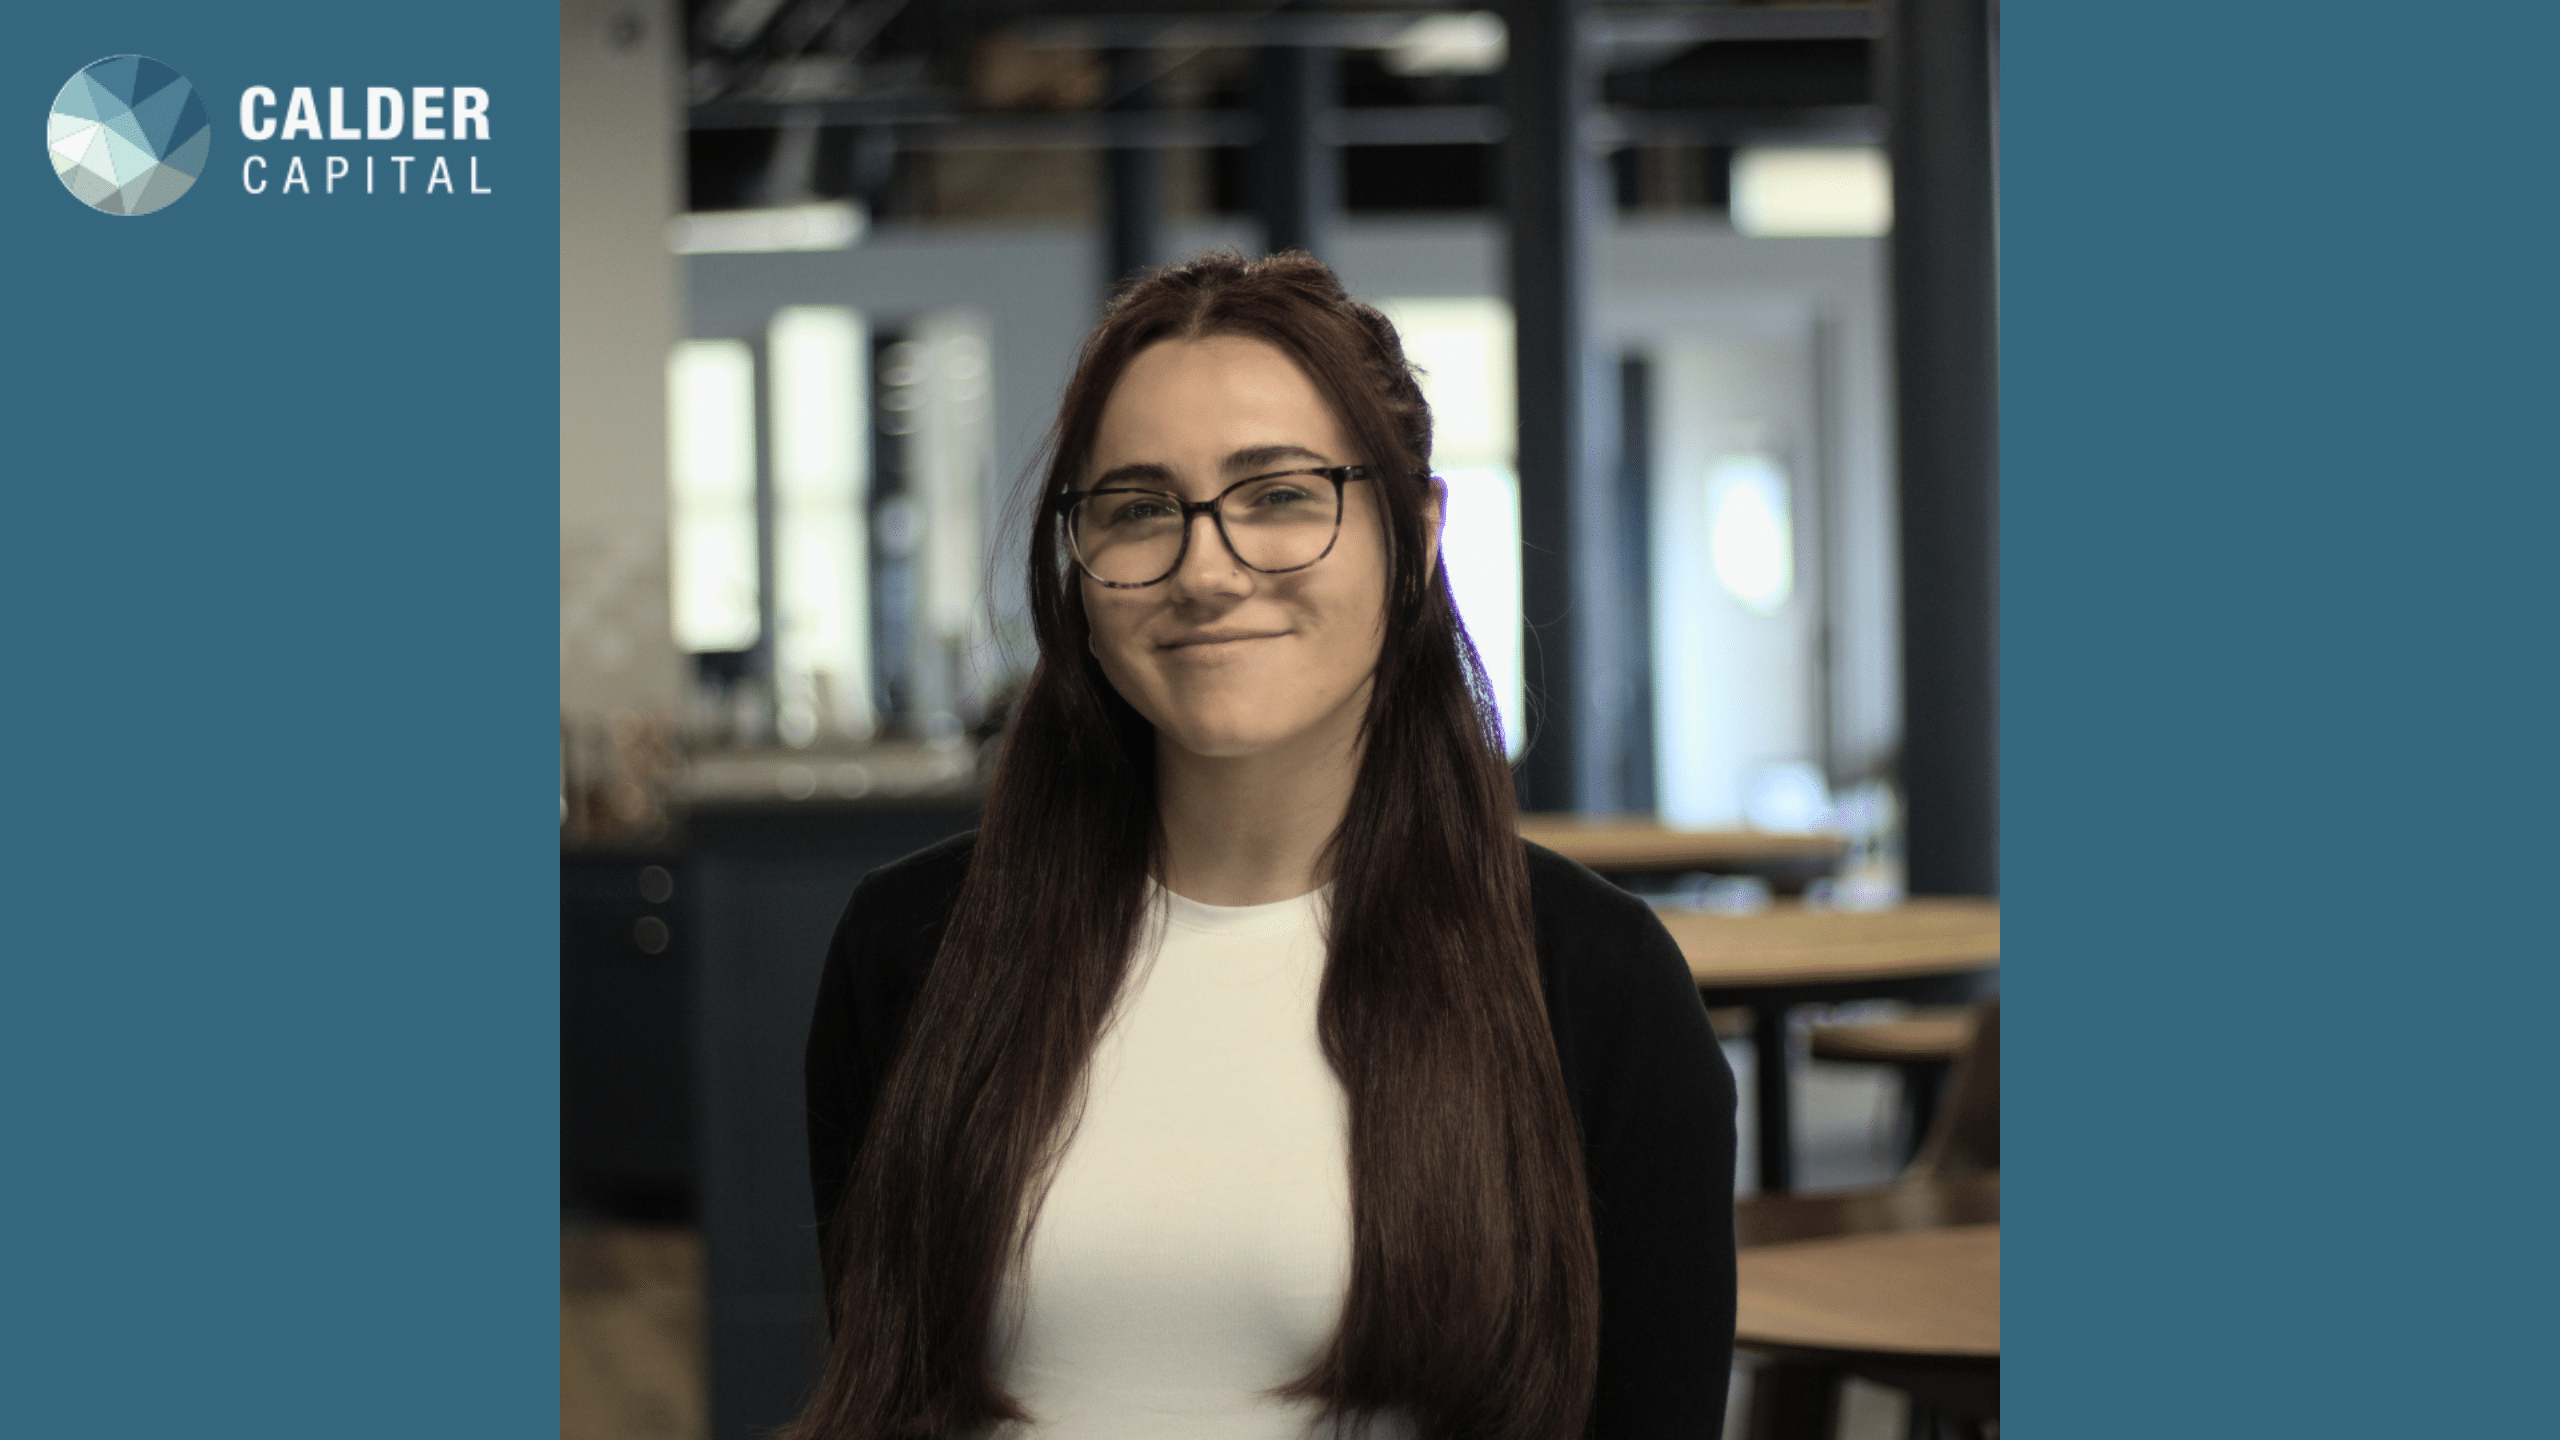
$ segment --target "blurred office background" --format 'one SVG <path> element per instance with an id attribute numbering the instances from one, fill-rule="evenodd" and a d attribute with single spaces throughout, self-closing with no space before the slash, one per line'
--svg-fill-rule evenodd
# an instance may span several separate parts
<path id="1" fill-rule="evenodd" d="M 1731 910 L 1993 894 L 1994 18 L 1987 0 L 1467 5 L 1209 0 L 563 0 L 561 604 L 564 1436 L 745 1438 L 788 1419 L 817 1351 L 816 1275 L 798 1118 L 798 1040 L 827 932 L 861 872 L 972 823 L 975 790 L 1029 659 L 1019 588 L 1022 495 L 1078 343 L 1119 277 L 1213 247 L 1311 249 L 1398 320 L 1438 413 L 1450 580 L 1499 688 L 1525 809 L 1551 821 L 1719 836 L 1712 860 L 1629 863 L 1623 882 L 1672 904 Z M 1797 1062 L 1789 1172 L 1745 1185 L 1823 1191 L 1892 1181 L 1912 1147 L 1903 1069 Z M 1853 1385 L 1842 1421 L 1854 1433 L 1901 1433 L 1896 1396 Z M 1730 1039 L 1747 1086 L 1771 1033 L 1793 1046 L 1828 1011 Z"/>

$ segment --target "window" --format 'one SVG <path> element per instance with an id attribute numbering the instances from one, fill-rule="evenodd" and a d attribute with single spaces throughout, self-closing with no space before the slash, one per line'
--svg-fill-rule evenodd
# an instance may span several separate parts
<path id="1" fill-rule="evenodd" d="M 1379 303 L 1399 330 L 1407 357 L 1422 371 L 1421 384 L 1435 421 L 1435 468 L 1449 487 L 1442 533 L 1443 565 L 1458 611 L 1482 657 L 1497 703 L 1509 753 L 1516 760 L 1523 746 L 1520 580 L 1513 317 L 1508 302 L 1491 298 L 1390 299 Z"/>

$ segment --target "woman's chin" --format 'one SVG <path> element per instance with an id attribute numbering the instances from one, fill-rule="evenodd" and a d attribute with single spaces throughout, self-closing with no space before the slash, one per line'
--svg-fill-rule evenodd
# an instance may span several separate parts
<path id="1" fill-rule="evenodd" d="M 1153 704 L 1139 705 L 1167 745 L 1204 760 L 1240 761 L 1275 752 L 1328 755 L 1351 743 L 1361 717 L 1366 684 L 1356 685 L 1336 697 L 1301 675 L 1284 684 L 1194 685 L 1152 695 Z"/>
<path id="2" fill-rule="evenodd" d="M 1292 728 L 1239 720 L 1232 723 L 1196 723 L 1158 726 L 1160 736 L 1182 751 L 1194 757 L 1211 760 L 1245 760 L 1285 747 L 1299 735 Z"/>
<path id="3" fill-rule="evenodd" d="M 1295 752 L 1325 748 L 1325 737 L 1345 718 L 1335 711 L 1298 704 L 1255 703 L 1238 697 L 1225 703 L 1180 708 L 1180 712 L 1151 716 L 1162 740 L 1187 754 L 1204 759 L 1225 761 L 1244 760 L 1279 751 Z"/>

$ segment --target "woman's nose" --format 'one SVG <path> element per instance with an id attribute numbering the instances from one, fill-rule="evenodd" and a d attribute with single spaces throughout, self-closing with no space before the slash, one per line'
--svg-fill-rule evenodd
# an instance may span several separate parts
<path id="1" fill-rule="evenodd" d="M 1213 514 L 1202 512 L 1184 517 L 1188 531 L 1182 557 L 1169 584 L 1186 595 L 1222 595 L 1239 593 L 1250 585 L 1250 575 L 1231 550 Z"/>

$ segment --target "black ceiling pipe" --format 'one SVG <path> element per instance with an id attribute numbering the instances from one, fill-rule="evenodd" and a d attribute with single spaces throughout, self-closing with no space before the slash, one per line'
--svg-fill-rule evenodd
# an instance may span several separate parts
<path id="1" fill-rule="evenodd" d="M 1262 121 L 1262 137 L 1255 156 L 1256 201 L 1267 254 L 1296 248 L 1323 257 L 1328 253 L 1332 226 L 1342 199 L 1340 157 L 1334 134 L 1334 113 L 1339 107 L 1338 53 L 1328 48 L 1295 45 L 1266 47 L 1256 57 L 1256 105 Z"/>
<path id="2" fill-rule="evenodd" d="M 1904 734 L 1900 770 L 1907 805 L 1906 848 L 1909 887 L 1914 894 L 1995 895 L 1998 889 L 1997 762 L 1998 364 L 1996 78 L 1995 0 L 1899 0 L 1884 49 L 1893 163 L 1892 291 L 1898 437 Z"/>
<path id="3" fill-rule="evenodd" d="M 1106 220 L 1104 289 L 1108 294 L 1138 272 L 1163 262 L 1161 164 L 1157 150 L 1144 144 L 1115 144 L 1104 152 Z M 1155 108 L 1158 61 L 1150 51 L 1124 48 L 1110 53 L 1108 109 L 1116 114 L 1146 114 Z"/>

